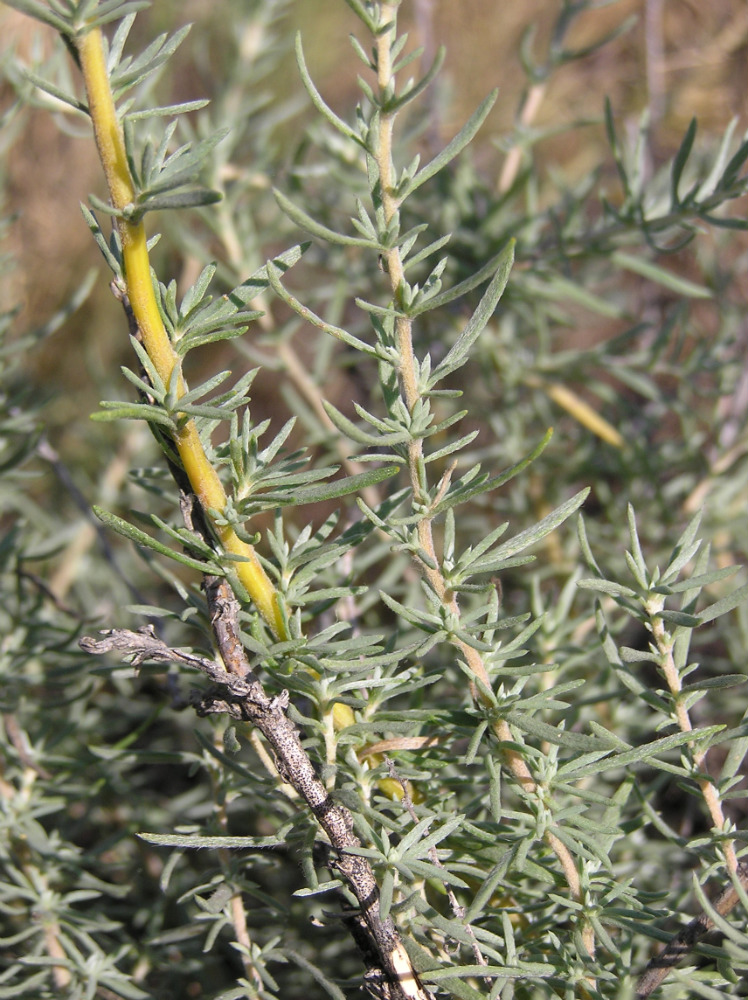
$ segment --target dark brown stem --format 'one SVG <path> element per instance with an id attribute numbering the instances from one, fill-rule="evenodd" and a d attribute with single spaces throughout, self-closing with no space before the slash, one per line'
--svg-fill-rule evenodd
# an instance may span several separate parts
<path id="1" fill-rule="evenodd" d="M 315 770 L 311 760 L 302 745 L 300 732 L 285 713 L 290 700 L 286 690 L 276 697 L 268 696 L 249 664 L 239 636 L 239 605 L 227 581 L 222 578 L 207 576 L 204 585 L 213 632 L 223 665 L 204 657 L 168 647 L 147 625 L 136 632 L 120 629 L 103 631 L 99 639 L 81 638 L 81 648 L 92 653 L 118 652 L 130 656 L 136 665 L 148 660 L 179 663 L 204 672 L 218 687 L 201 698 L 196 706 L 199 714 L 225 713 L 256 726 L 272 748 L 279 777 L 294 788 L 310 808 L 333 848 L 330 865 L 343 878 L 359 904 L 360 912 L 348 921 L 367 964 L 366 985 L 371 996 L 391 1000 L 432 1000 L 432 995 L 423 986 L 405 950 L 391 918 L 382 919 L 379 908 L 379 890 L 369 861 L 348 851 L 361 845 L 353 830 L 353 819 L 348 810 L 334 802 Z"/>
<path id="2" fill-rule="evenodd" d="M 649 964 L 637 983 L 636 1000 L 645 1000 L 665 979 L 671 970 L 692 950 L 705 934 L 714 929 L 715 923 L 707 913 L 703 912 L 682 929 L 671 941 Z M 735 885 L 731 883 L 715 898 L 711 905 L 718 915 L 725 916 L 731 912 L 740 900 L 740 895 Z M 739 884 L 743 890 L 748 891 L 748 864 L 739 864 L 735 874 Z"/>

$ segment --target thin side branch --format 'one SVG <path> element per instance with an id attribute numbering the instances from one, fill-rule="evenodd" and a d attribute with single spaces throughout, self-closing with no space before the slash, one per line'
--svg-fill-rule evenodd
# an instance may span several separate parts
<path id="1" fill-rule="evenodd" d="M 477 965 L 488 965 L 487 961 L 483 955 L 471 924 L 466 921 L 466 910 L 459 902 L 447 879 L 445 878 L 444 886 L 453 916 L 462 922 L 470 939 L 474 959 Z M 408 813 L 415 826 L 418 822 L 418 817 L 413 804 L 408 784 L 399 774 L 392 759 L 386 756 L 384 757 L 390 777 L 400 785 L 403 793 L 401 803 Z M 431 846 L 428 850 L 428 855 L 432 864 L 446 872 L 445 867 L 441 861 L 436 846 Z M 491 986 L 491 979 L 486 979 L 486 984 Z"/>
<path id="2" fill-rule="evenodd" d="M 691 732 L 693 727 L 683 696 L 682 681 L 674 659 L 674 640 L 666 628 L 661 614 L 664 598 L 659 597 L 648 602 L 647 610 L 650 615 L 652 633 L 660 656 L 660 667 L 668 684 L 673 700 L 676 719 L 682 732 Z M 719 793 L 715 784 L 706 777 L 697 779 L 715 831 L 719 833 L 725 828 L 725 818 Z M 730 872 L 737 873 L 739 867 L 733 841 L 727 840 L 721 845 L 727 867 Z M 693 750 L 693 764 L 702 774 L 705 770 L 706 750 Z"/>
<path id="3" fill-rule="evenodd" d="M 704 935 L 715 928 L 715 923 L 707 913 L 703 912 L 682 929 L 660 953 L 648 965 L 638 982 L 635 995 L 637 1000 L 645 1000 L 665 979 L 671 970 L 676 967 L 685 956 L 691 952 Z M 735 884 L 731 883 L 713 900 L 712 907 L 719 916 L 726 916 L 735 908 L 741 897 Z M 744 891 L 748 891 L 748 865 L 740 863 L 735 873 L 738 883 Z"/>
<path id="4" fill-rule="evenodd" d="M 400 204 L 395 194 L 393 151 L 394 114 L 381 109 L 379 116 L 376 158 L 384 214 L 388 225 L 396 219 Z M 441 569 L 434 542 L 431 517 L 423 517 L 417 525 L 419 543 L 428 560 L 417 560 L 419 568 L 451 615 L 459 619 L 460 612 L 456 594 L 448 587 Z M 400 313 L 396 319 L 396 335 L 400 361 L 398 376 L 402 398 L 411 413 L 421 398 L 416 372 L 416 362 L 413 345 L 412 320 Z M 380 25 L 389 25 L 389 29 L 378 34 L 375 40 L 377 74 L 380 93 L 385 94 L 394 84 L 391 48 L 396 37 L 398 0 L 390 0 L 381 4 Z M 514 776 L 526 792 L 532 794 L 537 787 L 524 757 L 510 746 L 515 739 L 507 722 L 500 718 L 493 723 L 494 736 L 504 749 L 503 756 Z M 581 903 L 583 893 L 575 860 L 565 844 L 549 830 L 544 839 L 558 859 L 573 898 Z M 423 501 L 428 485 L 423 481 L 424 455 L 422 438 L 415 438 L 408 443 L 408 465 L 414 498 Z M 395 303 L 405 280 L 405 273 L 399 246 L 395 244 L 383 254 L 387 273 Z M 490 688 L 490 680 L 481 654 L 461 639 L 453 639 L 454 643 L 478 682 Z M 595 947 L 594 933 L 590 924 L 585 921 L 582 927 L 582 939 L 588 954 L 594 957 Z M 477 701 L 482 699 L 475 683 L 472 692 Z"/>

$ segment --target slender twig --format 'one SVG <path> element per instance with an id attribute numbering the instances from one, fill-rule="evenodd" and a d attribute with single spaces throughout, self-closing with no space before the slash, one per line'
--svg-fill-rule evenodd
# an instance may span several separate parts
<path id="1" fill-rule="evenodd" d="M 62 990 L 67 988 L 73 979 L 68 966 L 68 957 L 60 941 L 60 926 L 56 920 L 49 920 L 44 927 L 44 940 L 47 953 L 54 962 L 53 967 L 53 978 L 56 988 Z M 43 877 L 42 873 L 37 872 L 37 877 Z"/>
<path id="2" fill-rule="evenodd" d="M 476 965 L 488 965 L 487 961 L 482 953 L 471 924 L 465 920 L 466 910 L 459 902 L 448 881 L 445 879 L 444 886 L 451 909 L 456 919 L 461 921 L 471 941 L 471 946 Z M 403 793 L 401 804 L 407 811 L 414 824 L 418 824 L 418 817 L 415 810 L 407 782 L 403 780 L 397 771 L 393 760 L 385 755 L 385 761 L 391 778 L 399 784 Z M 446 871 L 435 846 L 431 846 L 428 850 L 428 855 L 431 861 L 436 867 Z"/>
<path id="3" fill-rule="evenodd" d="M 45 780 L 52 780 L 52 775 L 34 759 L 27 735 L 21 727 L 15 714 L 11 713 L 3 713 L 1 717 L 8 738 L 17 751 L 19 759 L 26 768 L 30 769 Z"/>
<path id="4" fill-rule="evenodd" d="M 414 0 L 413 13 L 418 42 L 423 51 L 420 60 L 421 66 L 425 70 L 432 64 L 437 52 L 434 27 L 435 7 L 435 0 Z M 446 105 L 438 89 L 432 87 L 425 92 L 428 112 L 428 127 L 425 137 L 425 144 L 432 158 L 440 151 L 442 126 Z"/>
<path id="5" fill-rule="evenodd" d="M 664 112 L 664 93 L 665 65 L 663 32 L 664 20 L 663 0 L 645 0 L 645 32 L 646 77 L 649 100 L 649 112 L 653 126 L 659 124 Z"/>
<path id="6" fill-rule="evenodd" d="M 376 158 L 384 217 L 388 226 L 396 219 L 400 204 L 395 194 L 393 149 L 393 134 L 395 114 L 382 109 L 378 115 L 379 130 L 377 139 Z M 433 536 L 432 519 L 427 516 L 418 522 L 418 539 L 427 559 L 417 561 L 420 569 L 446 609 L 457 619 L 460 613 L 456 594 L 448 587 L 440 567 Z M 402 397 L 411 413 L 421 398 L 417 382 L 411 318 L 399 313 L 396 319 L 396 334 L 399 358 L 398 376 Z M 380 30 L 375 42 L 379 91 L 383 94 L 393 85 L 391 47 L 396 35 L 398 1 L 392 0 L 381 4 L 380 25 L 389 25 L 388 31 Z M 498 718 L 493 723 L 493 733 L 504 748 L 504 756 L 515 778 L 528 794 L 536 793 L 537 787 L 523 755 L 507 745 L 515 742 L 510 726 L 504 719 Z M 581 885 L 576 863 L 568 848 L 550 829 L 545 835 L 546 842 L 557 856 L 573 898 L 579 903 L 582 899 Z M 408 463 L 415 502 L 424 501 L 428 485 L 422 479 L 425 466 L 422 438 L 414 438 L 408 444 Z M 405 280 L 404 268 L 399 247 L 395 245 L 384 252 L 384 270 L 388 274 L 393 296 L 397 300 Z M 490 680 L 481 654 L 462 640 L 455 638 L 454 642 L 477 681 L 486 688 L 490 688 Z M 585 922 L 582 934 L 585 948 L 590 955 L 594 955 L 595 942 L 592 927 Z M 476 687 L 474 693 L 476 698 L 482 699 Z"/>
<path id="7" fill-rule="evenodd" d="M 27 808 L 33 787 L 38 777 L 48 780 L 52 777 L 32 759 L 26 735 L 12 714 L 2 714 L 2 720 L 8 738 L 17 750 L 19 759 L 24 766 L 19 787 L 3 778 L 0 765 L 0 797 L 7 801 L 11 814 L 20 813 L 21 800 Z M 53 981 L 57 990 L 67 990 L 72 980 L 68 956 L 61 942 L 62 935 L 60 925 L 51 907 L 35 915 L 34 922 L 41 926 L 45 950 L 50 960 Z M 39 898 L 53 900 L 55 896 L 46 873 L 32 863 L 29 846 L 25 834 L 6 836 L 5 845 L 13 848 L 14 859 L 24 874 L 35 887 Z"/>
<path id="8" fill-rule="evenodd" d="M 662 951 L 649 964 L 637 983 L 636 1000 L 645 1000 L 664 980 L 672 969 L 696 946 L 703 936 L 715 927 L 715 922 L 706 912 L 702 912 L 680 931 Z M 735 884 L 731 882 L 714 900 L 711 905 L 715 912 L 720 916 L 727 916 L 741 900 L 741 896 Z M 748 864 L 739 864 L 733 875 L 743 890 L 748 892 Z"/>
<path id="9" fill-rule="evenodd" d="M 51 467 L 55 475 L 85 519 L 80 529 L 61 555 L 58 568 L 50 582 L 50 590 L 57 600 L 63 600 L 70 587 L 83 554 L 96 540 L 106 561 L 117 576 L 122 580 L 137 603 L 146 603 L 139 591 L 128 579 L 119 564 L 106 532 L 94 516 L 89 502 L 77 485 L 74 477 L 59 455 L 43 435 L 37 445 L 37 452 Z M 133 437 L 129 435 L 123 446 L 107 468 L 102 485 L 101 497 L 106 498 L 123 479 L 129 464 L 127 460 L 133 449 Z"/>
<path id="10" fill-rule="evenodd" d="M 19 579 L 27 580 L 52 603 L 55 608 L 62 613 L 73 618 L 80 618 L 78 612 L 63 601 L 53 589 L 50 585 L 45 582 L 38 574 L 31 572 L 25 569 L 19 568 L 17 572 Z"/>
<path id="11" fill-rule="evenodd" d="M 650 598 L 647 604 L 652 634 L 660 657 L 659 663 L 671 693 L 677 722 L 682 732 L 691 732 L 693 728 L 683 695 L 681 678 L 675 663 L 673 652 L 674 642 L 673 638 L 666 628 L 665 623 L 660 613 L 663 609 L 665 598 L 658 595 Z M 718 790 L 715 784 L 707 777 L 698 776 L 697 780 L 712 821 L 713 827 L 718 834 L 724 830 L 725 818 Z M 733 840 L 722 841 L 721 847 L 728 869 L 733 873 L 737 873 L 738 863 Z M 707 753 L 706 749 L 694 749 L 693 754 L 693 764 L 700 776 L 704 773 L 704 765 Z"/>
<path id="12" fill-rule="evenodd" d="M 252 959 L 251 950 L 251 939 L 247 919 L 247 914 L 242 893 L 235 889 L 232 893 L 229 903 L 229 910 L 237 944 L 240 946 L 239 952 L 245 975 L 253 984 L 257 990 L 262 989 L 263 982 L 261 974 Z M 228 832 L 228 820 L 226 796 L 220 794 L 219 777 L 222 772 L 211 769 L 211 779 L 213 786 L 213 800 L 216 804 L 216 817 L 218 825 L 224 835 Z M 217 853 L 224 877 L 230 885 L 232 879 L 232 853 L 223 847 Z M 220 732 L 216 729 L 215 736 L 216 745 L 220 742 Z"/>
<path id="13" fill-rule="evenodd" d="M 677 722 L 682 732 L 692 732 L 692 725 L 682 692 L 682 681 L 673 656 L 674 639 L 666 628 L 661 613 L 666 599 L 658 595 L 650 598 L 646 606 L 650 619 L 650 627 L 659 656 L 659 664 L 670 690 Z M 637 1000 L 647 997 L 664 979 L 705 933 L 714 927 L 714 922 L 703 912 L 683 929 L 650 964 L 638 983 Z M 726 824 L 718 789 L 708 777 L 699 776 L 697 780 L 715 831 L 721 834 Z M 744 888 L 748 888 L 748 866 L 738 863 L 734 842 L 727 840 L 721 842 L 721 848 L 728 871 Z M 739 898 L 735 885 L 731 884 L 718 896 L 713 905 L 718 914 L 725 915 L 735 906 Z M 694 749 L 693 764 L 696 771 L 702 776 L 705 772 L 706 749 Z"/>
<path id="14" fill-rule="evenodd" d="M 524 130 L 530 126 L 535 118 L 546 93 L 546 83 L 534 83 L 524 97 L 519 119 L 519 127 Z M 522 159 L 522 146 L 516 138 L 513 146 L 509 149 L 501 171 L 497 187 L 500 195 L 508 191 L 516 178 Z"/>
<path id="15" fill-rule="evenodd" d="M 705 477 L 698 482 L 683 503 L 683 510 L 685 514 L 693 515 L 705 506 L 708 495 L 720 477 L 729 472 L 731 468 L 746 452 L 746 443 L 742 439 L 714 460 Z M 748 376 L 748 368 L 744 369 Z"/>

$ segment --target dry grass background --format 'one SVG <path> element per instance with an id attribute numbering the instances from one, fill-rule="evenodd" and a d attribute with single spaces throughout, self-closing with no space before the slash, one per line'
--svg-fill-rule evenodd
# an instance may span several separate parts
<path id="1" fill-rule="evenodd" d="M 122 313 L 109 294 L 103 268 L 77 207 L 92 190 L 102 196 L 102 182 L 91 139 L 76 125 L 77 136 L 61 131 L 46 111 L 26 111 L 7 165 L 8 209 L 16 216 L 6 246 L 16 258 L 16 268 L 2 285 L 5 302 L 22 304 L 19 325 L 44 323 L 92 266 L 101 269 L 101 278 L 86 305 L 30 360 L 29 378 L 51 402 L 46 415 L 52 438 L 72 458 L 83 430 L 79 414 L 95 409 L 101 385 L 116 384 L 119 364 L 129 359 Z M 585 14 L 576 25 L 569 43 L 583 48 L 630 17 L 635 20 L 631 29 L 598 52 L 557 71 L 534 120 L 540 128 L 584 118 L 600 119 L 604 95 L 610 96 L 618 121 L 633 125 L 649 99 L 654 111 L 654 152 L 657 157 L 672 155 L 693 115 L 699 118 L 700 134 L 720 133 L 733 116 L 748 127 L 748 5 L 742 0 L 678 0 L 617 0 Z M 424 45 L 428 55 L 440 43 L 448 45 L 442 86 L 432 109 L 434 134 L 446 142 L 490 89 L 499 86 L 500 98 L 479 138 L 478 157 L 484 171 L 499 178 L 503 157 L 497 140 L 510 131 L 526 83 L 518 55 L 519 40 L 530 26 L 536 31 L 535 52 L 541 56 L 561 4 L 553 0 L 501 2 L 494 0 L 403 0 L 402 12 L 413 45 Z M 157 32 L 190 21 L 195 25 L 179 56 L 175 76 L 162 82 L 169 101 L 208 95 L 221 70 L 220 51 L 236 0 L 161 0 L 141 19 L 139 38 L 148 39 Z M 310 68 L 323 94 L 343 114 L 356 101 L 355 77 L 359 66 L 347 38 L 357 22 L 342 0 L 297 0 L 285 21 L 289 36 L 301 29 Z M 579 178 L 608 155 L 602 125 L 546 138 L 537 149 L 545 167 Z M 52 45 L 52 39 L 24 18 L 0 4 L 0 48 L 28 53 L 33 45 Z M 273 83 L 280 97 L 302 90 L 291 55 Z M 6 84 L 1 101 L 6 107 L 13 98 Z"/>

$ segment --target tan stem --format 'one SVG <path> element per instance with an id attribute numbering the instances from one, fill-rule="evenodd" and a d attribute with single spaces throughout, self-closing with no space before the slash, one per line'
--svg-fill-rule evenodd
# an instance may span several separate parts
<path id="1" fill-rule="evenodd" d="M 516 142 L 509 151 L 503 165 L 498 184 L 498 190 L 501 195 L 509 189 L 517 176 L 522 160 L 522 147 Z M 537 83 L 532 85 L 526 96 L 520 115 L 520 125 L 526 129 L 533 121 L 545 96 L 546 88 L 545 83 Z"/>
<path id="2" fill-rule="evenodd" d="M 392 145 L 395 115 L 382 109 L 380 113 L 376 159 L 385 221 L 390 225 L 399 210 L 399 203 L 395 193 Z M 426 515 L 418 524 L 419 544 L 427 559 L 418 561 L 419 568 L 451 616 L 460 617 L 457 597 L 447 584 L 442 573 L 433 538 L 432 519 Z M 402 396 L 411 413 L 421 397 L 417 382 L 411 318 L 399 314 L 396 320 L 395 331 L 400 362 L 398 375 Z M 376 39 L 377 72 L 380 95 L 393 85 L 391 46 L 396 36 L 398 2 L 385 2 L 381 4 L 380 25 L 391 24 L 388 32 L 380 31 Z M 494 735 L 504 748 L 503 755 L 515 778 L 528 794 L 536 793 L 537 787 L 525 760 L 519 752 L 506 746 L 515 740 L 506 720 L 498 719 L 493 724 Z M 576 865 L 569 849 L 549 830 L 544 838 L 558 859 L 574 900 L 581 901 L 581 885 Z M 428 485 L 420 480 L 424 454 L 422 438 L 410 441 L 408 448 L 408 465 L 415 502 L 423 500 Z M 405 279 L 403 263 L 399 248 L 395 246 L 387 250 L 383 256 L 395 303 L 399 300 Z M 490 681 L 482 656 L 464 641 L 454 638 L 453 642 L 462 655 L 476 680 L 488 688 Z M 584 944 L 589 954 L 594 955 L 595 942 L 592 929 L 586 922 L 583 931 Z"/>
<path id="3" fill-rule="evenodd" d="M 251 941 L 243 898 L 241 892 L 235 891 L 228 902 L 236 942 L 242 947 L 240 955 L 246 977 L 260 990 L 262 986 L 262 978 L 251 958 Z M 226 809 L 225 798 L 219 794 L 218 777 L 212 772 L 211 777 L 214 792 L 212 801 L 217 802 L 216 814 L 219 827 L 224 835 L 228 832 L 228 817 Z M 218 850 L 218 857 L 225 876 L 230 880 L 231 866 L 231 851 L 222 848 Z M 218 730 L 214 730 L 214 744 L 218 752 L 222 752 L 222 737 Z"/>
<path id="4" fill-rule="evenodd" d="M 652 632 L 660 657 L 660 665 L 673 698 L 677 722 L 682 732 L 691 732 L 693 727 L 682 694 L 682 682 L 676 666 L 673 654 L 674 642 L 659 612 L 664 604 L 664 599 L 654 602 L 650 601 L 647 608 L 649 613 Z M 725 818 L 718 790 L 714 784 L 707 777 L 699 777 L 697 780 L 714 827 L 720 833 L 724 828 Z M 723 841 L 722 849 L 728 869 L 734 873 L 738 871 L 738 862 L 733 841 Z M 693 751 L 693 763 L 699 772 L 703 772 L 707 751 L 698 749 Z"/>

